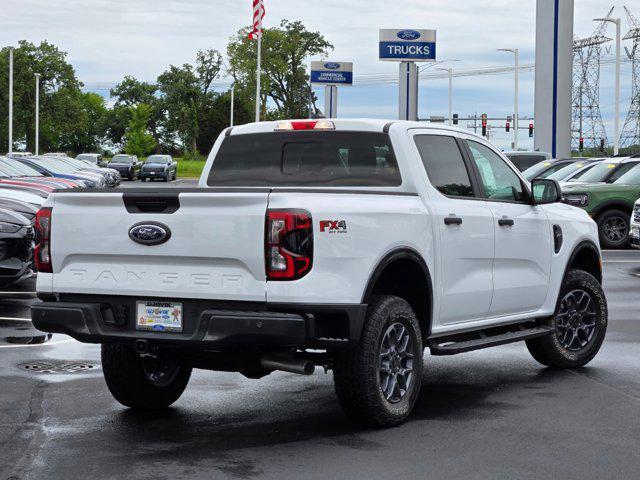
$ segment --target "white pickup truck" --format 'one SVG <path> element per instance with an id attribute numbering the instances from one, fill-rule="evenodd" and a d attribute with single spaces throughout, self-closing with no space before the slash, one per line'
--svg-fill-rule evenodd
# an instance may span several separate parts
<path id="1" fill-rule="evenodd" d="M 491 143 L 463 130 L 412 122 L 367 120 L 305 120 L 250 124 L 226 129 L 215 142 L 197 189 L 68 190 L 52 194 L 37 215 L 38 304 L 32 307 L 33 322 L 40 330 L 68 334 L 82 342 L 101 343 L 103 369 L 108 387 L 119 402 L 131 408 L 164 408 L 176 401 L 185 389 L 193 368 L 239 372 L 255 379 L 277 370 L 311 375 L 316 365 L 333 370 L 337 397 L 350 419 L 369 427 L 399 424 L 411 413 L 421 386 L 424 348 L 434 355 L 448 355 L 523 340 L 536 361 L 553 368 L 575 368 L 590 362 L 602 345 L 607 325 L 607 307 L 602 288 L 601 256 L 595 224 L 584 211 L 562 203 L 557 181 L 538 179 L 530 185 Z"/>

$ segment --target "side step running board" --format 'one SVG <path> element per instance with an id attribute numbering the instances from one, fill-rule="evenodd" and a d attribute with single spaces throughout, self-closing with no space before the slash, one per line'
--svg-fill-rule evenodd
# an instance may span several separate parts
<path id="1" fill-rule="evenodd" d="M 445 337 L 431 339 L 427 341 L 427 345 L 430 349 L 432 355 L 452 355 L 471 351 L 515 342 L 530 339 L 547 335 L 553 332 L 553 327 L 549 326 L 534 326 L 528 327 L 521 326 L 517 327 L 511 327 L 511 331 L 494 331 L 497 329 L 474 332 Z"/>

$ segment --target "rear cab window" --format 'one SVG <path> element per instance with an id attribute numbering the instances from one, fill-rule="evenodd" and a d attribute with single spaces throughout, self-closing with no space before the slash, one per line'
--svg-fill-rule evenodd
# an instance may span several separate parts
<path id="1" fill-rule="evenodd" d="M 224 139 L 214 160 L 207 181 L 207 186 L 254 186 L 259 187 L 282 186 L 367 186 L 382 187 L 401 186 L 402 180 L 394 152 L 388 135 L 380 132 L 359 132 L 334 131 L 330 132 L 275 132 L 232 135 Z"/>

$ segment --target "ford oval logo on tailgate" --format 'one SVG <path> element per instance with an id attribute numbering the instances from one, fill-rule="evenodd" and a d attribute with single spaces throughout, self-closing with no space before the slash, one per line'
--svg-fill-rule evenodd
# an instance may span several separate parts
<path id="1" fill-rule="evenodd" d="M 167 241 L 171 236 L 171 231 L 167 226 L 160 223 L 150 222 L 136 224 L 129 229 L 129 237 L 134 241 L 141 244 L 150 246 L 153 245 L 158 245 Z"/>
<path id="2" fill-rule="evenodd" d="M 420 39 L 421 35 L 418 31 L 414 30 L 402 30 L 397 33 L 397 37 L 403 40 L 415 40 Z"/>

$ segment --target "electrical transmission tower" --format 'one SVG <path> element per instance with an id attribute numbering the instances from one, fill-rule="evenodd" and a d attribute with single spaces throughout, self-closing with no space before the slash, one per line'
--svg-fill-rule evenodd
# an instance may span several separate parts
<path id="1" fill-rule="evenodd" d="M 603 45 L 612 40 L 605 36 L 607 26 L 607 22 L 601 22 L 590 37 L 573 40 L 573 73 L 572 96 L 572 148 L 577 150 L 580 146 L 580 139 L 584 139 L 584 148 L 600 148 L 601 144 L 607 145 L 606 133 L 599 105 L 600 73 L 601 66 L 600 62 Z M 613 6 L 605 18 L 610 18 L 614 8 Z"/>
<path id="2" fill-rule="evenodd" d="M 640 151 L 640 22 L 632 14 L 626 6 L 624 8 L 628 21 L 630 30 L 622 39 L 633 41 L 631 49 L 625 46 L 625 50 L 632 63 L 632 77 L 631 100 L 629 110 L 621 133 L 620 142 L 620 146 L 625 148 L 636 147 L 635 150 Z"/>

